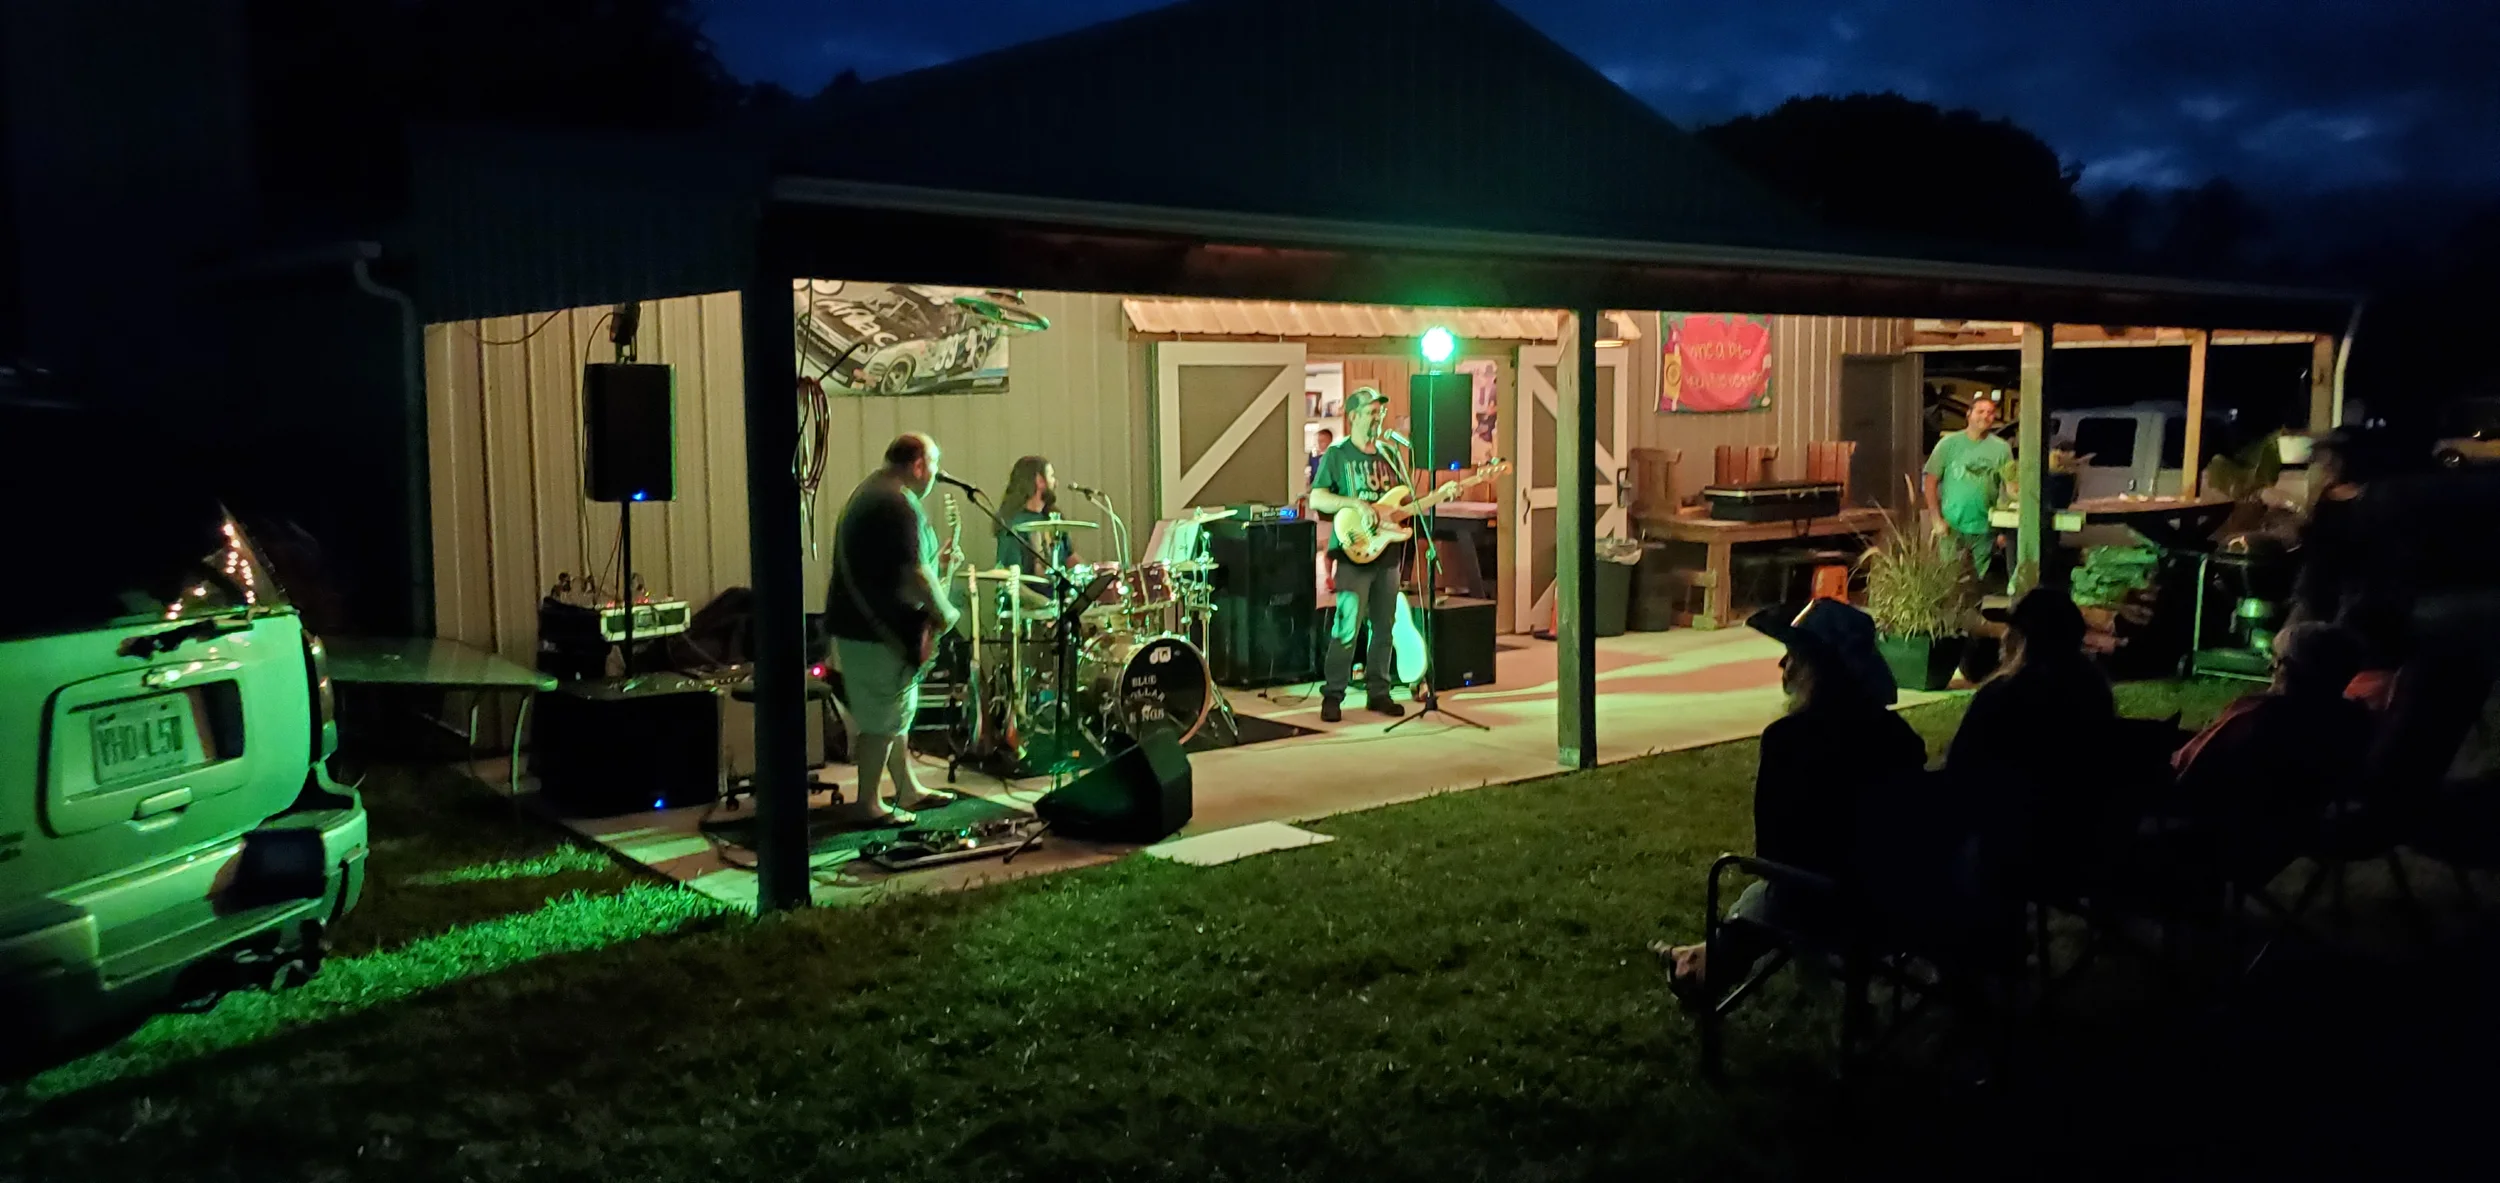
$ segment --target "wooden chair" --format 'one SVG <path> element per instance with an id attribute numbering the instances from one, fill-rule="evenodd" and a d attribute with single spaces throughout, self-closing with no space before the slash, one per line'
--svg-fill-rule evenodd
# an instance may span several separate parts
<path id="1" fill-rule="evenodd" d="M 1772 463 L 1778 455 L 1778 447 L 1765 445 L 1720 445 L 1716 450 L 1713 482 L 1718 485 L 1759 483 L 1771 479 Z"/>
<path id="2" fill-rule="evenodd" d="M 1825 441 L 1809 443 L 1804 478 L 1809 481 L 1835 482 L 1841 486 L 1841 501 L 1844 506 L 1852 504 L 1851 495 L 1850 472 L 1856 443 L 1852 441 Z"/>
<path id="3" fill-rule="evenodd" d="M 1673 516 L 1677 508 L 1674 492 L 1674 469 L 1681 459 L 1681 449 L 1633 448 L 1629 450 L 1630 513 L 1636 521 L 1646 518 Z"/>

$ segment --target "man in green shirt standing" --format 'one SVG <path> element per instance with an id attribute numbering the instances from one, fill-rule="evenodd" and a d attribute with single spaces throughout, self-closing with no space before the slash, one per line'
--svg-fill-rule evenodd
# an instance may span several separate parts
<path id="1" fill-rule="evenodd" d="M 1996 501 L 2003 467 L 2013 459 L 2010 445 L 1992 433 L 1998 409 L 1994 402 L 1979 398 L 1970 405 L 1966 429 L 1942 437 L 1924 467 L 1924 500 L 1929 519 L 1948 545 L 1957 545 L 1970 554 L 1976 575 L 1985 580 L 1993 559 L 1993 531 L 1988 517 Z"/>

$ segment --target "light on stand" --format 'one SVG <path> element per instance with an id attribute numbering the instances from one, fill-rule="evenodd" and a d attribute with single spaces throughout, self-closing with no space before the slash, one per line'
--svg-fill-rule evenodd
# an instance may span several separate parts
<path id="1" fill-rule="evenodd" d="M 1455 355 L 1456 343 L 1454 335 L 1445 327 L 1433 326 L 1426 331 L 1421 338 L 1420 347 L 1423 358 L 1436 367 L 1445 364 Z"/>

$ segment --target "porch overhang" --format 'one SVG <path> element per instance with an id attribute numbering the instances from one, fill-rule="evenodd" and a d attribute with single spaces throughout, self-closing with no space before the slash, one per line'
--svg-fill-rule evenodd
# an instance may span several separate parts
<path id="1" fill-rule="evenodd" d="M 941 190 L 791 176 L 774 183 L 766 217 L 768 254 L 801 275 L 908 275 L 918 282 L 1085 290 L 1141 295 L 1494 308 L 1630 308 L 2111 325 L 2206 325 L 2282 333 L 2340 332 L 2359 297 L 2321 290 L 1989 264 L 1851 255 L 1768 248 L 1631 241 L 1286 217 Z"/>

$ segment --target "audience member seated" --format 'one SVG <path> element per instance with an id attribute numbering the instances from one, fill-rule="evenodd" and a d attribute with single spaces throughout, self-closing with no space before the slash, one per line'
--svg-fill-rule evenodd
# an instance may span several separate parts
<path id="1" fill-rule="evenodd" d="M 1896 684 L 1877 650 L 1872 619 L 1844 601 L 1816 600 L 1792 618 L 1775 609 L 1755 613 L 1748 625 L 1786 644 L 1780 665 L 1789 711 L 1762 734 L 1754 806 L 1758 856 L 1840 881 L 1853 878 L 1871 816 L 1890 814 L 1879 799 L 1924 769 L 1925 741 L 1888 707 L 1896 700 Z M 1689 1002 L 1733 985 L 1789 935 L 1806 937 L 1831 928 L 1836 901 L 1765 882 L 1752 883 L 1733 905 L 1721 933 L 1717 964 L 1706 964 L 1706 945 L 1651 946 L 1666 964 L 1674 990 Z"/>
<path id="2" fill-rule="evenodd" d="M 1975 693 L 1947 751 L 1944 767 L 1952 792 L 1967 802 L 1992 862 L 2036 880 L 2052 881 L 2076 875 L 2089 857 L 2131 833 L 2142 803 L 2109 765 L 2116 713 L 2112 689 L 2084 651 L 2085 623 L 2079 610 L 2063 590 L 2039 587 L 2025 594 L 2007 618 L 2007 661 Z"/>
<path id="3" fill-rule="evenodd" d="M 2348 799 L 2357 791 L 2374 724 L 2368 708 L 2344 695 L 2363 663 L 2366 648 L 2353 631 L 2327 624 L 2302 623 L 2283 630 L 2274 641 L 2274 678 L 2268 690 L 2233 702 L 2175 756 L 2178 807 L 2185 819 L 2221 836 L 2234 864 L 2222 870 L 2248 881 L 2269 879 L 2298 854 L 2298 845 L 2329 801 Z"/>

